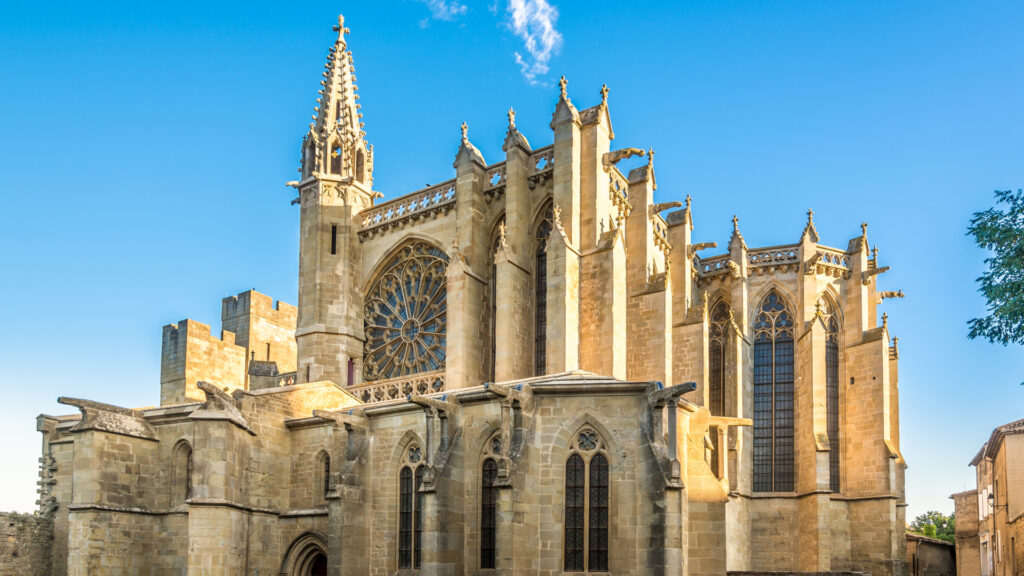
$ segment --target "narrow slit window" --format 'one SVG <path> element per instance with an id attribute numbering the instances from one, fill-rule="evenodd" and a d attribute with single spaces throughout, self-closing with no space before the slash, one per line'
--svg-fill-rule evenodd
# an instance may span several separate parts
<path id="1" fill-rule="evenodd" d="M 331 225 L 331 247 L 330 251 L 333 256 L 337 253 L 337 225 Z"/>
<path id="2" fill-rule="evenodd" d="M 494 486 L 497 475 L 497 467 L 494 459 L 489 458 L 484 461 L 482 468 L 481 498 L 480 559 L 481 569 L 496 569 L 496 502 L 497 492 Z"/>

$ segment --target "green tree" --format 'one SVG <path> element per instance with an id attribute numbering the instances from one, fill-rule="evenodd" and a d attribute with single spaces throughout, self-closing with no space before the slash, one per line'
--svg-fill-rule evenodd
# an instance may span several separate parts
<path id="1" fill-rule="evenodd" d="M 973 236 L 978 246 L 991 252 L 992 256 L 984 260 L 989 269 L 977 280 L 980 285 L 979 290 L 987 299 L 989 315 L 968 321 L 970 329 L 969 338 L 974 339 L 980 337 L 994 343 L 1007 344 L 1011 342 L 1024 345 L 1024 191 L 995 191 L 997 206 L 973 215 L 967 234 Z M 997 209 L 1001 204 L 1006 210 Z"/>
<path id="2" fill-rule="evenodd" d="M 938 539 L 953 543 L 955 542 L 955 520 L 953 516 L 948 516 L 936 511 L 929 511 L 914 519 L 909 528 L 910 531 L 929 537 Z"/>

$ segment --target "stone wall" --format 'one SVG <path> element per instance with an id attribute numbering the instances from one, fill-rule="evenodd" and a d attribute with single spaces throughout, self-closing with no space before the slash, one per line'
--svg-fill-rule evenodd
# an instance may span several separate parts
<path id="1" fill-rule="evenodd" d="M 28 576 L 50 576 L 50 558 L 53 536 L 53 519 L 47 517 L 16 513 L 0 513 L 0 573 Z"/>
<path id="2" fill-rule="evenodd" d="M 161 369 L 161 406 L 203 400 L 203 393 L 196 387 L 197 381 L 207 381 L 221 388 L 236 389 L 245 387 L 246 348 L 235 344 L 235 333 L 222 331 L 220 339 L 211 335 L 210 325 L 187 319 L 163 327 Z"/>

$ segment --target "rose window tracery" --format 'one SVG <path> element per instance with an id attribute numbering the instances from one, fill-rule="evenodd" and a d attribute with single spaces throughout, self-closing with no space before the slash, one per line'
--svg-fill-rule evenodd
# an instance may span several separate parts
<path id="1" fill-rule="evenodd" d="M 446 299 L 446 271 L 449 259 L 441 250 L 425 242 L 415 242 L 402 247 L 394 254 L 367 293 L 364 310 L 366 342 L 364 352 L 364 379 L 369 382 L 442 369 L 445 364 Z"/>

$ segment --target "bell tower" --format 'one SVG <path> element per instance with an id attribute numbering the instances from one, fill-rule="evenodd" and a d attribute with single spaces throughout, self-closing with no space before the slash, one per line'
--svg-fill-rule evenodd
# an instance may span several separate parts
<path id="1" fill-rule="evenodd" d="M 289 183 L 300 192 L 296 202 L 301 206 L 298 316 L 296 333 L 297 353 L 297 383 L 329 379 L 342 386 L 358 384 L 361 376 L 364 334 L 362 297 L 360 284 L 362 255 L 358 234 L 360 228 L 359 213 L 370 207 L 380 194 L 372 191 L 373 148 L 367 144 L 361 118 L 352 54 L 348 49 L 343 16 L 339 16 L 336 39 L 328 54 L 314 113 L 302 146 L 301 181 Z"/>

